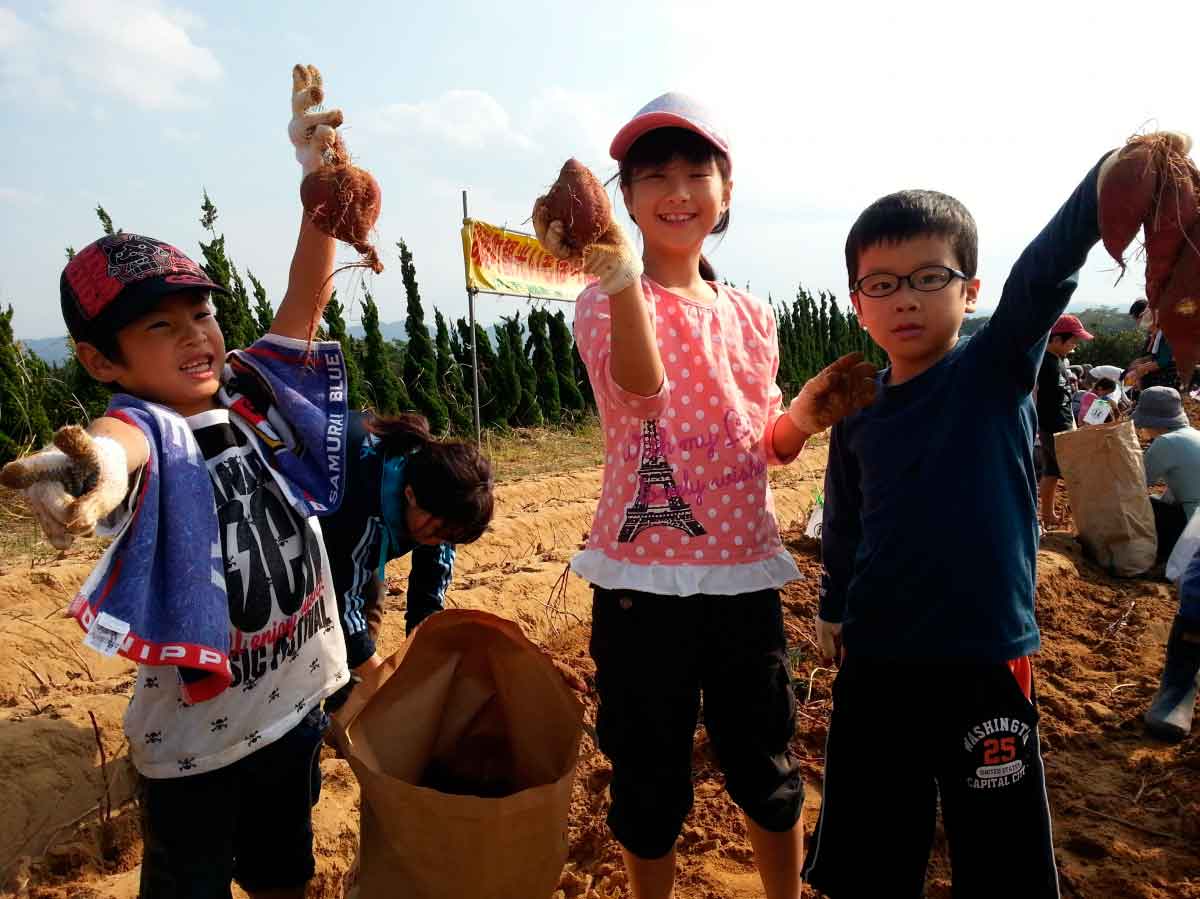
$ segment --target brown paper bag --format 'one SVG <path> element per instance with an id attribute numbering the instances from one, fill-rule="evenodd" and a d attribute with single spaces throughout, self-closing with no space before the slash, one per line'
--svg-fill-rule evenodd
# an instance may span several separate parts
<path id="1" fill-rule="evenodd" d="M 1121 422 L 1092 426 L 1055 435 L 1055 449 L 1060 469 L 1067 486 L 1080 541 L 1086 553 L 1112 574 L 1125 577 L 1138 575 L 1150 569 L 1155 563 L 1157 541 L 1153 514 L 1146 485 L 1143 457 L 1132 422 L 1127 419 Z"/>
<path id="2" fill-rule="evenodd" d="M 450 609 L 431 616 L 409 637 L 404 646 L 354 692 L 334 719 L 335 736 L 362 786 L 360 862 L 352 895 L 365 899 L 547 899 L 556 888 L 567 856 L 567 819 L 581 733 L 582 707 L 548 659 L 526 638 L 515 623 L 484 612 Z"/>

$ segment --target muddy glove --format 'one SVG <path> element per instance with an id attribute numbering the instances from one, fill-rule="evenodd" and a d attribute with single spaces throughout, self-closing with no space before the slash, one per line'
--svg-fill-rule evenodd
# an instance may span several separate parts
<path id="1" fill-rule="evenodd" d="M 812 435 L 820 433 L 848 415 L 870 405 L 876 394 L 875 367 L 865 361 L 862 353 L 851 353 L 840 358 L 807 381 L 801 391 L 792 401 L 787 413 L 792 422 L 801 433 Z"/>
<path id="2" fill-rule="evenodd" d="M 818 614 L 815 621 L 817 641 L 824 663 L 836 662 L 840 664 L 844 657 L 844 650 L 842 644 L 842 624 L 827 621 Z"/>
<path id="3" fill-rule="evenodd" d="M 630 286 L 640 277 L 643 271 L 642 261 L 621 225 L 614 220 L 596 242 L 585 247 L 582 252 L 583 266 L 585 273 L 597 278 L 600 289 L 610 296 Z M 532 217 L 535 233 L 540 244 L 553 255 L 561 259 L 571 258 L 574 254 L 564 241 L 564 224 L 560 221 L 549 221 L 546 206 L 540 198 L 535 205 Z"/>
<path id="4" fill-rule="evenodd" d="M 0 484 L 11 489 L 23 491 L 47 537 L 54 546 L 60 550 L 68 548 L 76 536 L 90 535 L 98 523 L 121 505 L 128 491 L 127 456 L 120 443 L 108 437 L 93 437 L 78 426 L 64 426 L 54 434 L 54 446 L 7 464 L 0 472 Z"/>
<path id="5" fill-rule="evenodd" d="M 296 65 L 293 69 L 292 118 L 288 127 L 289 138 L 295 147 L 296 156 L 305 175 L 334 162 L 333 156 L 338 142 L 336 130 L 343 122 L 342 110 L 336 109 L 319 112 L 308 112 L 310 108 L 321 105 L 324 98 L 321 75 L 315 66 Z"/>

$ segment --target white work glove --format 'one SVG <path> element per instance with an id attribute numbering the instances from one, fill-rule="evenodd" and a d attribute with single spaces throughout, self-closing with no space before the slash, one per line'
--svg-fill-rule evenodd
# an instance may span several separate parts
<path id="1" fill-rule="evenodd" d="M 306 175 L 336 161 L 334 157 L 338 141 L 336 130 L 344 121 L 341 109 L 334 109 L 321 112 L 307 112 L 310 108 L 321 105 L 324 98 L 321 75 L 315 66 L 296 65 L 293 69 L 292 118 L 288 127 L 288 135 L 295 148 L 296 157 Z"/>
<path id="2" fill-rule="evenodd" d="M 819 612 L 815 620 L 817 640 L 823 661 L 827 664 L 834 662 L 841 663 L 844 657 L 844 650 L 842 646 L 842 624 L 830 622 L 820 617 Z"/>
<path id="3" fill-rule="evenodd" d="M 582 249 L 583 269 L 587 274 L 597 278 L 600 289 L 610 296 L 632 285 L 643 273 L 642 261 L 631 241 L 620 224 L 613 220 L 598 240 Z M 535 233 L 540 244 L 550 253 L 560 259 L 566 259 L 576 255 L 564 242 L 564 224 L 560 221 L 549 221 L 544 201 L 540 198 L 535 204 L 532 217 Z"/>
<path id="4" fill-rule="evenodd" d="M 98 523 L 121 505 L 129 491 L 126 453 L 120 443 L 108 437 L 94 437 L 78 426 L 65 426 L 54 433 L 54 446 L 9 463 L 0 472 L 0 485 L 23 492 L 49 541 L 59 550 L 68 548 L 75 537 L 91 535 Z"/>
<path id="5" fill-rule="evenodd" d="M 814 435 L 822 432 L 846 416 L 870 405 L 874 400 L 876 392 L 876 371 L 872 364 L 865 362 L 862 353 L 851 353 L 840 358 L 807 381 L 801 391 L 791 402 L 787 414 L 796 428 L 803 434 Z"/>

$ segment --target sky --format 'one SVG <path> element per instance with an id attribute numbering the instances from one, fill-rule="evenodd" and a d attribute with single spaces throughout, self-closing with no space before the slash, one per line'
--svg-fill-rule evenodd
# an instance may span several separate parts
<path id="1" fill-rule="evenodd" d="M 13 306 L 18 338 L 63 335 L 57 288 L 66 246 L 80 248 L 101 235 L 93 208 L 102 203 L 119 228 L 164 239 L 199 259 L 201 192 L 213 197 L 231 260 L 260 277 L 274 303 L 282 297 L 299 222 L 299 171 L 286 136 L 293 63 L 315 63 L 324 73 L 328 106 L 345 110 L 344 137 L 357 162 L 375 175 L 384 190 L 377 239 L 387 270 L 380 276 L 340 275 L 344 299 L 370 289 L 386 322 L 405 317 L 396 241 L 404 238 L 413 252 L 424 303 L 456 317 L 467 312 L 459 232 L 464 188 L 474 217 L 519 228 L 566 158 L 575 155 L 604 178 L 616 172 L 607 143 L 638 108 L 667 89 L 690 93 L 712 108 L 731 143 L 734 172 L 731 228 L 709 254 L 720 274 L 762 296 L 791 297 L 798 283 L 845 298 L 844 239 L 857 214 L 877 197 L 904 188 L 932 188 L 955 195 L 973 212 L 980 230 L 981 313 L 995 306 L 1010 265 L 1102 153 L 1136 132 L 1162 127 L 1200 135 L 1200 81 L 1194 61 L 1199 12 L 1194 1 L 1145 4 L 1016 0 L 1003 4 L 888 2 L 822 3 L 674 0 L 593 3 L 397 2 L 161 3 L 154 0 L 0 0 L 0 84 L 7 162 L 0 170 L 0 304 Z M 1129 304 L 1143 289 L 1137 266 L 1117 285 L 1114 264 L 1099 248 L 1088 258 L 1072 308 Z M 521 302 L 481 296 L 478 315 L 489 322 Z"/>

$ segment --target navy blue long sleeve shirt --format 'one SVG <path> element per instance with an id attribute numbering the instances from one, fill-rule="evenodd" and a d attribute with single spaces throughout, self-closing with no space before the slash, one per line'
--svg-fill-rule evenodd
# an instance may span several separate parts
<path id="1" fill-rule="evenodd" d="M 1098 241 L 1097 165 L 1018 259 L 1006 281 L 996 313 L 972 339 L 963 339 L 934 366 L 903 385 L 889 385 L 890 369 L 881 373 L 876 403 L 833 427 L 825 482 L 822 547 L 824 569 L 820 606 L 822 618 L 843 624 L 843 642 L 849 654 L 890 659 L 1004 661 L 1035 651 L 1041 643 L 1034 613 L 1037 532 L 1035 471 L 1032 450 L 1036 419 L 1031 395 L 1050 329 L 1071 298 L 1089 249 Z"/>
<path id="2" fill-rule="evenodd" d="M 366 609 L 375 599 L 374 581 L 380 565 L 385 526 L 381 501 L 381 491 L 385 451 L 378 439 L 365 428 L 365 413 L 352 413 L 347 432 L 347 461 L 344 499 L 339 510 L 320 521 L 332 572 L 346 645 L 348 666 L 354 668 L 366 661 L 376 650 L 368 627 Z M 399 542 L 389 542 L 387 561 L 412 553 L 412 564 L 408 582 L 405 617 L 406 633 L 410 631 L 429 615 L 443 608 L 455 561 L 455 549 L 452 544 L 424 545 L 407 539 L 404 533 L 394 535 Z M 404 480 L 402 476 L 398 489 L 403 490 Z"/>

